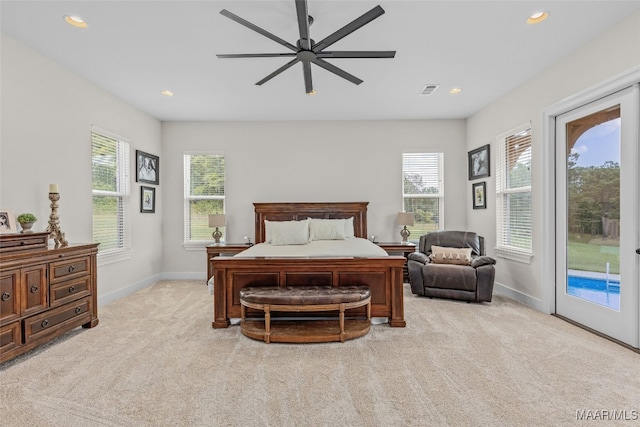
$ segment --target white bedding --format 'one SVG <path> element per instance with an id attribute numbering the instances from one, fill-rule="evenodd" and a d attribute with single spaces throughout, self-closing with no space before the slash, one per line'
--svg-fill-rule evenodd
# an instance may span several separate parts
<path id="1" fill-rule="evenodd" d="M 275 246 L 268 243 L 259 243 L 240 253 L 234 256 L 238 258 L 249 257 L 295 257 L 299 258 L 322 257 L 384 257 L 388 256 L 386 251 L 367 239 L 354 237 L 341 240 L 315 240 L 303 245 L 287 245 Z"/>

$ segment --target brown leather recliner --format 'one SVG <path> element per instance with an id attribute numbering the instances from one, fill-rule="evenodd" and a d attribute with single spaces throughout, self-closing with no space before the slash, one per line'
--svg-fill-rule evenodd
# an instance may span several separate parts
<path id="1" fill-rule="evenodd" d="M 411 289 L 414 294 L 430 297 L 439 297 L 469 301 L 490 302 L 492 297 L 495 273 L 495 259 L 485 255 L 484 238 L 472 232 L 456 231 L 440 231 L 429 233 L 420 237 L 418 250 L 408 256 L 408 270 Z M 471 258 L 468 265 L 459 265 L 434 262 L 431 257 L 433 245 L 448 248 L 471 248 Z"/>

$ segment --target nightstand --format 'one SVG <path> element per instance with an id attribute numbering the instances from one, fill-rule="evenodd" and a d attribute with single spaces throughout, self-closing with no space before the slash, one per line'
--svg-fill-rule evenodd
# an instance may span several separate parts
<path id="1" fill-rule="evenodd" d="M 407 258 L 409 253 L 415 252 L 417 246 L 413 243 L 391 242 L 375 242 L 382 248 L 390 255 L 401 255 Z M 407 263 L 406 262 L 403 271 L 404 281 L 406 282 L 409 280 Z"/>
<path id="2" fill-rule="evenodd" d="M 245 250 L 252 246 L 252 245 L 245 243 L 220 243 L 218 244 L 211 244 L 206 246 L 207 258 L 207 281 L 212 277 L 213 273 L 213 269 L 211 264 L 210 259 L 217 256 L 224 255 L 232 256 Z"/>

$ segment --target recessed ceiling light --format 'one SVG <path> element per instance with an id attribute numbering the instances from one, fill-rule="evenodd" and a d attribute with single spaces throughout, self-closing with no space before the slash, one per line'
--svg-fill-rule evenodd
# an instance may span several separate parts
<path id="1" fill-rule="evenodd" d="M 549 13 L 545 11 L 541 11 L 533 14 L 527 19 L 527 23 L 530 24 L 536 24 L 541 22 L 547 19 L 549 15 Z"/>
<path id="2" fill-rule="evenodd" d="M 165 96 L 170 97 L 174 95 L 174 93 L 168 90 L 164 90 L 160 93 Z"/>
<path id="3" fill-rule="evenodd" d="M 79 17 L 70 15 L 65 15 L 64 18 L 67 23 L 75 27 L 80 28 L 87 28 L 88 26 L 86 22 Z"/>
<path id="4" fill-rule="evenodd" d="M 452 94 L 458 94 L 462 92 L 462 89 L 457 87 L 455 88 L 453 88 L 449 90 L 449 93 Z"/>

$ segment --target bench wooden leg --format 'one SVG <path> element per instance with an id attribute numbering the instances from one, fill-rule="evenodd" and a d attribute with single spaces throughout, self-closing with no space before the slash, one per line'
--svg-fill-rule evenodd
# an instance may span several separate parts
<path id="1" fill-rule="evenodd" d="M 271 327 L 270 322 L 271 318 L 270 311 L 270 307 L 267 303 L 264 307 L 265 319 L 265 335 L 264 339 L 265 343 L 270 343 L 270 333 Z"/>
<path id="2" fill-rule="evenodd" d="M 340 304 L 339 322 L 340 324 L 340 341 L 343 342 L 345 341 L 345 306 L 344 304 Z"/>

